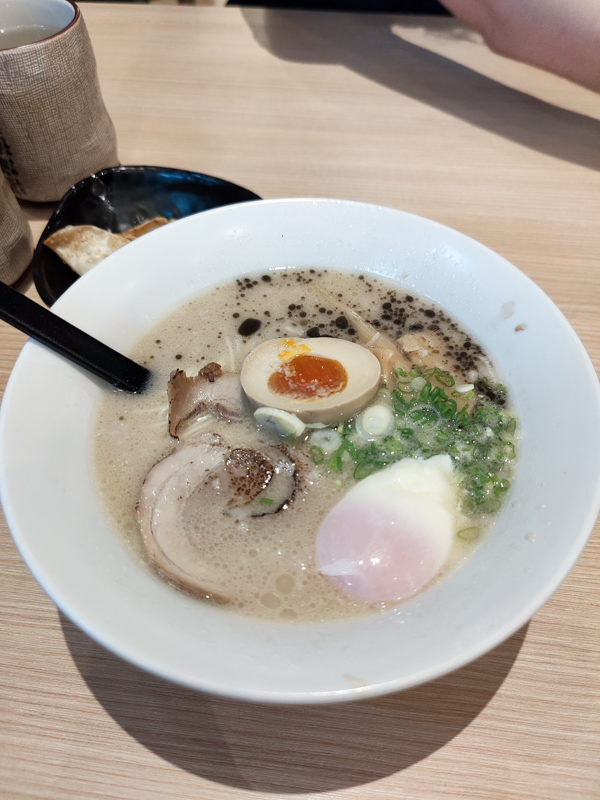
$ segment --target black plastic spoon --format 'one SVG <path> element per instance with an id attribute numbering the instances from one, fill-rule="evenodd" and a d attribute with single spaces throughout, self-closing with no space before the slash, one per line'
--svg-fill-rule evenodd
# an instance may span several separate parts
<path id="1" fill-rule="evenodd" d="M 142 392 L 152 374 L 149 370 L 124 356 L 7 285 L 0 281 L 0 318 L 60 354 L 118 388 L 132 392 Z"/>

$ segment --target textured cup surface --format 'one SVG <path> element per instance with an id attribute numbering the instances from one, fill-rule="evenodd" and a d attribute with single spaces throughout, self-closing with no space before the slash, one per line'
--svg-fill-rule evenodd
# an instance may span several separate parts
<path id="1" fill-rule="evenodd" d="M 0 50 L 0 165 L 17 198 L 40 202 L 57 201 L 76 182 L 90 174 L 118 163 L 116 134 L 102 98 L 92 45 L 80 10 L 69 0 L 51 0 L 73 10 L 72 20 L 59 33 L 37 42 Z M 31 6 L 31 16 L 35 15 L 39 4 L 32 0 L 17 0 L 25 6 Z"/>
<path id="2" fill-rule="evenodd" d="M 31 261 L 33 254 L 33 240 L 28 222 L 2 172 L 0 170 L 0 280 L 8 284 L 14 283 L 23 273 Z"/>

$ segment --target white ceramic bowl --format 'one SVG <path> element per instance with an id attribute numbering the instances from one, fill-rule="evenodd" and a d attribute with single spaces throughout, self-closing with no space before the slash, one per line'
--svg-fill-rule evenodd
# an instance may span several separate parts
<path id="1" fill-rule="evenodd" d="M 304 703 L 351 699 L 403 689 L 436 678 L 482 655 L 519 629 L 553 593 L 575 563 L 591 531 L 600 506 L 600 395 L 595 372 L 575 333 L 551 301 L 520 271 L 480 244 L 439 224 L 388 208 L 336 200 L 289 199 L 248 203 L 213 210 L 176 222 L 128 245 L 79 280 L 54 306 L 55 312 L 125 353 L 140 335 L 191 296 L 229 278 L 279 267 L 325 267 L 379 274 L 439 303 L 485 347 L 510 391 L 521 426 L 520 461 L 513 489 L 496 524 L 469 561 L 434 587 L 400 605 L 396 611 L 347 622 L 309 625 L 269 624 L 238 617 L 173 591 L 134 560 L 111 527 L 96 494 L 89 463 L 90 423 L 104 389 L 99 382 L 38 344 L 29 341 L 16 364 L 4 398 L 0 420 L 0 485 L 6 518 L 20 552 L 36 579 L 61 610 L 99 643 L 138 666 L 186 686 L 248 700 Z M 577 387 L 577 409 L 567 403 L 555 380 L 558 374 L 562 386 Z"/>

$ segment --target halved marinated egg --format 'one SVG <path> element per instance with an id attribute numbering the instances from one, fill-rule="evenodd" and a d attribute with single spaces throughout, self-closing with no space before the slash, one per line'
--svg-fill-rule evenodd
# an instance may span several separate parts
<path id="1" fill-rule="evenodd" d="M 320 572 L 334 582 L 348 597 L 369 602 L 395 602 L 414 594 L 434 579 L 447 560 L 453 536 L 457 528 L 457 512 L 456 491 L 451 460 L 448 455 L 439 455 L 426 460 L 408 458 L 394 464 L 356 484 L 327 515 L 317 535 L 316 551 Z"/>
<path id="2" fill-rule="evenodd" d="M 367 406 L 377 392 L 381 378 L 380 363 L 371 351 L 357 344 L 344 340 L 323 337 L 309 339 L 281 338 L 266 341 L 254 348 L 245 359 L 241 372 L 242 386 L 250 401 L 257 405 L 291 412 L 306 424 L 319 423 L 330 424 L 353 416 Z"/>

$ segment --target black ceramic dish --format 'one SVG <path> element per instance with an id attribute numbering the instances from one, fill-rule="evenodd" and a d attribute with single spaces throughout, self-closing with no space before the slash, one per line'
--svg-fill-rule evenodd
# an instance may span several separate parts
<path id="1" fill-rule="evenodd" d="M 114 232 L 120 232 L 153 217 L 163 216 L 169 219 L 177 219 L 220 206 L 261 199 L 258 195 L 240 186 L 212 176 L 170 168 L 142 166 L 121 166 L 103 170 L 80 181 L 67 192 L 59 203 L 37 243 L 32 262 L 34 282 L 41 298 L 49 306 L 80 277 L 42 242 L 51 234 L 66 225 L 93 225 Z"/>

